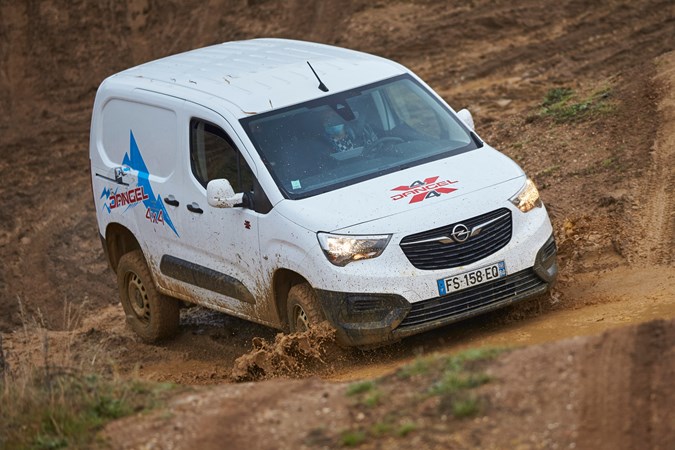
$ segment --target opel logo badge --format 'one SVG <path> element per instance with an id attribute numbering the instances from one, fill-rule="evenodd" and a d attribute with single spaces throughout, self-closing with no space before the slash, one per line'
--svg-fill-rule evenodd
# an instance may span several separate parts
<path id="1" fill-rule="evenodd" d="M 458 224 L 453 227 L 452 232 L 452 238 L 458 243 L 463 243 L 469 238 L 470 234 L 468 227 L 463 224 Z"/>

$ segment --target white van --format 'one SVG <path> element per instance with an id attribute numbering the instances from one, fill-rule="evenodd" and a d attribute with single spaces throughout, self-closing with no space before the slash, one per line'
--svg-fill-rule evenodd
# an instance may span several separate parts
<path id="1" fill-rule="evenodd" d="M 547 292 L 557 277 L 556 248 L 549 219 L 535 186 L 512 160 L 483 142 L 474 131 L 471 116 L 466 110 L 455 113 L 433 90 L 406 68 L 390 60 L 350 50 L 312 43 L 275 39 L 259 39 L 212 46 L 150 62 L 109 77 L 99 86 L 93 110 L 90 144 L 92 180 L 100 237 L 119 284 L 121 300 L 129 324 L 145 341 L 157 341 L 178 331 L 180 299 L 286 331 L 299 331 L 326 319 L 333 325 L 342 344 L 364 346 L 389 342 Z"/>

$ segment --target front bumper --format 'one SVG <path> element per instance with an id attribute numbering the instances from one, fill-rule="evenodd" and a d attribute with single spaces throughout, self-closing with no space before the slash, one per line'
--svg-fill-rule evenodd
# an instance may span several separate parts
<path id="1" fill-rule="evenodd" d="M 400 295 L 390 294 L 356 293 L 317 290 L 317 294 L 325 315 L 337 330 L 338 339 L 342 344 L 352 346 L 368 346 L 387 343 L 477 315 L 523 300 L 543 294 L 553 286 L 556 280 L 558 271 L 556 259 L 557 252 L 554 239 L 551 235 L 538 252 L 532 267 L 496 280 L 439 297 L 429 299 L 412 304 Z"/>

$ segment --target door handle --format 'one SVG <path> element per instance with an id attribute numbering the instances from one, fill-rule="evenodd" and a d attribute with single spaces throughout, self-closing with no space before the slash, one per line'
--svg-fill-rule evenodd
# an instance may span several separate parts
<path id="1" fill-rule="evenodd" d="M 192 212 L 200 214 L 204 213 L 203 212 L 203 211 L 196 202 L 192 202 L 192 203 L 187 205 L 187 209 Z"/>
<path id="2" fill-rule="evenodd" d="M 169 205 L 174 206 L 179 206 L 179 201 L 175 199 L 176 198 L 172 195 L 168 195 L 168 196 L 164 198 L 164 202 Z"/>

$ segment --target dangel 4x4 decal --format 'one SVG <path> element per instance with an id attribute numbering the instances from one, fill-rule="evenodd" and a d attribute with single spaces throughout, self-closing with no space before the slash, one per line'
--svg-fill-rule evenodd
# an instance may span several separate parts
<path id="1" fill-rule="evenodd" d="M 391 200 L 395 201 L 410 197 L 409 204 L 420 202 L 426 199 L 434 197 L 438 197 L 444 194 L 448 194 L 457 190 L 457 188 L 449 187 L 445 187 L 451 184 L 457 183 L 457 181 L 444 180 L 440 181 L 436 181 L 440 176 L 425 178 L 424 181 L 415 181 L 408 186 L 403 185 L 390 189 L 393 191 L 401 191 L 401 193 L 391 196 Z"/>
<path id="2" fill-rule="evenodd" d="M 130 150 L 125 155 L 122 162 L 123 168 L 119 174 L 121 179 L 128 170 L 137 170 L 137 181 L 136 186 L 130 186 L 125 183 L 120 183 L 127 189 L 121 192 L 119 186 L 113 191 L 107 187 L 104 188 L 99 198 L 104 200 L 103 208 L 109 213 L 116 209 L 126 206 L 122 213 L 142 203 L 146 208 L 145 218 L 155 224 L 168 225 L 175 234 L 180 237 L 167 211 L 160 195 L 155 196 L 149 180 L 149 172 L 137 144 L 132 130 L 130 130 Z"/>

